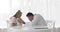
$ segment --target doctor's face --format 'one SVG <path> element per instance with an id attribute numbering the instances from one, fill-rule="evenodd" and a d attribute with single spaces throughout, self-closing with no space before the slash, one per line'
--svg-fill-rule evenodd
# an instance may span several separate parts
<path id="1" fill-rule="evenodd" d="M 31 22 L 32 21 L 34 17 L 32 16 L 28 16 L 28 18 Z"/>

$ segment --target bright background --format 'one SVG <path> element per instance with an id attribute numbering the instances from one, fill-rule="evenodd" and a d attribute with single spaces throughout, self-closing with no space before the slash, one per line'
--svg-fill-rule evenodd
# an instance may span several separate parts
<path id="1" fill-rule="evenodd" d="M 0 0 L 0 28 L 7 28 L 7 20 L 12 16 L 19 10 L 22 10 L 20 11 L 24 14 L 22 14 L 22 18 L 26 23 L 28 20 L 26 16 L 26 13 L 29 12 L 31 12 L 35 14 L 41 14 L 44 18 L 46 20 L 50 20 L 55 21 L 55 27 L 60 27 L 59 23 L 60 25 L 60 0 Z"/>

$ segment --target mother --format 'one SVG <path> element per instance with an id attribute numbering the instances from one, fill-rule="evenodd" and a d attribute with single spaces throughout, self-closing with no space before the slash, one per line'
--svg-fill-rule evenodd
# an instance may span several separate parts
<path id="1" fill-rule="evenodd" d="M 25 24 L 25 22 L 21 19 L 22 13 L 19 9 L 18 11 L 15 15 L 10 18 L 10 26 L 13 27 L 22 26 L 20 25 Z"/>

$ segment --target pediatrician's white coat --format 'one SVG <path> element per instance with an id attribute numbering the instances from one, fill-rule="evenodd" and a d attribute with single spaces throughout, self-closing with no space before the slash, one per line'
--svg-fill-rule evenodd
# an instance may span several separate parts
<path id="1" fill-rule="evenodd" d="M 34 14 L 34 18 L 32 22 L 32 26 L 47 26 L 47 24 L 43 17 L 39 14 L 36 14 L 35 16 Z"/>

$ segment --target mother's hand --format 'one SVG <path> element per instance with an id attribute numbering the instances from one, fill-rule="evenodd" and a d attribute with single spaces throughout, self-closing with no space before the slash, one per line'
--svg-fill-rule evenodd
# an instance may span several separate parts
<path id="1" fill-rule="evenodd" d="M 19 23 L 25 24 L 25 23 L 20 17 L 18 20 Z"/>

